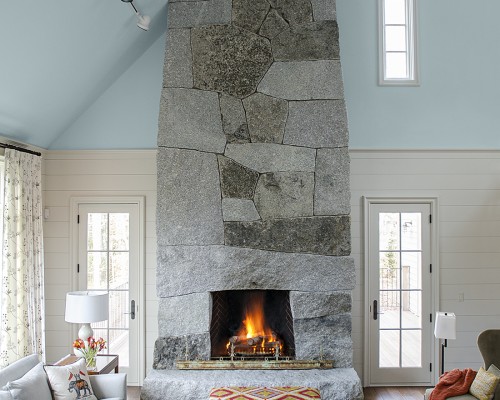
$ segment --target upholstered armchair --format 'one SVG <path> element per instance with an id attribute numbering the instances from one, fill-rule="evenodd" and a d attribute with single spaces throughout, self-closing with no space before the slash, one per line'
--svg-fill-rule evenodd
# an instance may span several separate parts
<path id="1" fill-rule="evenodd" d="M 477 344 L 484 361 L 484 369 L 488 369 L 493 364 L 500 368 L 500 329 L 489 329 L 491 330 L 486 330 L 480 333 L 477 339 Z M 450 397 L 448 399 L 457 400 L 477 400 L 477 398 L 470 394 L 466 394 L 458 396 Z M 496 389 L 493 399 L 500 399 L 500 383 Z M 425 400 L 428 400 L 433 388 L 431 388 L 426 390 L 424 397 Z"/>

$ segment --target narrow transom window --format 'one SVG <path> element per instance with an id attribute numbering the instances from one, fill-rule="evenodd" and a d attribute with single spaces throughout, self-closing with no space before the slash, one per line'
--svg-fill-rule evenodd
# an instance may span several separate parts
<path id="1" fill-rule="evenodd" d="M 379 85 L 419 85 L 418 79 L 416 43 L 416 0 L 379 0 L 379 62 L 380 68 Z"/>

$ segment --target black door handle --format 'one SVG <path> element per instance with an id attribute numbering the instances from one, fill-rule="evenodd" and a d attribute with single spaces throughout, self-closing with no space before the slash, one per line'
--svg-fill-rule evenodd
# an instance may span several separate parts
<path id="1" fill-rule="evenodd" d="M 373 319 L 376 320 L 378 319 L 378 315 L 383 314 L 382 312 L 378 312 L 378 302 L 379 301 L 375 300 L 373 302 Z"/>
<path id="2" fill-rule="evenodd" d="M 123 313 L 125 314 L 129 314 L 131 319 L 135 319 L 135 300 L 131 300 L 130 308 L 130 312 Z"/>

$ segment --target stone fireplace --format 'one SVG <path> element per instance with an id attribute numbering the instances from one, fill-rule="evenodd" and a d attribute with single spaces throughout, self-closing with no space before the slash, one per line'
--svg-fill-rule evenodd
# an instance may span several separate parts
<path id="1" fill-rule="evenodd" d="M 351 292 L 355 284 L 354 263 L 350 255 L 350 203 L 347 117 L 344 98 L 334 0 L 169 0 L 167 43 L 159 122 L 157 229 L 158 247 L 157 292 L 159 299 L 159 336 L 156 341 L 153 370 L 144 381 L 142 399 L 206 399 L 211 387 L 229 385 L 307 385 L 319 387 L 323 399 L 362 397 L 359 379 L 352 367 Z M 238 330 L 243 321 L 244 299 L 257 293 L 263 296 L 271 333 L 256 333 L 258 343 L 280 343 L 286 357 L 298 360 L 332 359 L 335 369 L 300 371 L 210 371 L 178 370 L 176 360 L 193 361 L 224 357 L 224 348 L 231 337 L 240 337 Z M 254 344 L 235 339 L 240 355 Z M 262 351 L 270 356 L 271 349 L 264 344 Z"/>

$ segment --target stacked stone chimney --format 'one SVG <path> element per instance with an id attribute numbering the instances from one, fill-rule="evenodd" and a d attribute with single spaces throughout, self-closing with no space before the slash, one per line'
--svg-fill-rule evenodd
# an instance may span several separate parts
<path id="1" fill-rule="evenodd" d="M 158 247 L 157 294 L 160 300 L 159 317 L 159 337 L 156 342 L 154 369 L 174 370 L 176 359 L 209 359 L 210 353 L 211 291 L 268 289 L 289 291 L 297 359 L 330 358 L 338 368 L 352 368 L 351 311 L 351 291 L 355 286 L 354 264 L 350 254 L 350 208 L 348 130 L 339 52 L 338 29 L 333 0 L 169 0 L 167 44 L 159 123 L 157 230 Z"/>

